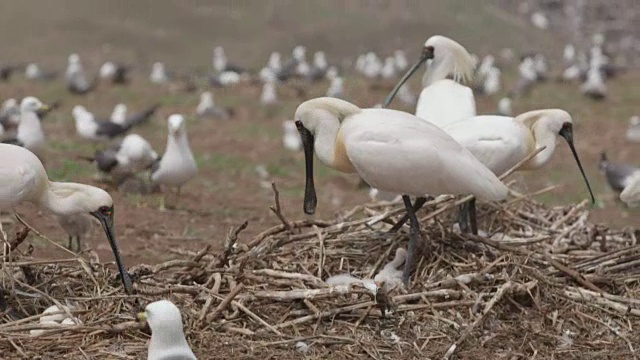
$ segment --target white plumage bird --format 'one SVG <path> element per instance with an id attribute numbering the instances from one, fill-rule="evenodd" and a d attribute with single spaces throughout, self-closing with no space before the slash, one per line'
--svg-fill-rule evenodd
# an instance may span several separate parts
<path id="1" fill-rule="evenodd" d="M 198 168 L 189 145 L 184 117 L 179 114 L 174 114 L 168 117 L 168 137 L 166 149 L 156 168 L 152 169 L 151 179 L 154 184 L 177 188 L 176 196 L 179 197 L 181 187 L 198 173 Z"/>
<path id="2" fill-rule="evenodd" d="M 155 62 L 152 66 L 152 70 L 149 78 L 152 83 L 157 84 L 162 84 L 167 83 L 169 79 L 164 64 L 160 62 Z"/>
<path id="3" fill-rule="evenodd" d="M 261 104 L 266 105 L 271 105 L 276 103 L 277 99 L 277 94 L 274 82 L 267 82 L 263 84 L 263 88 L 261 94 L 260 100 Z"/>
<path id="4" fill-rule="evenodd" d="M 629 120 L 629 125 L 626 134 L 626 139 L 631 142 L 640 142 L 640 116 L 632 116 Z"/>
<path id="5" fill-rule="evenodd" d="M 422 81 L 423 89 L 418 99 L 416 110 L 416 116 L 442 128 L 448 125 L 476 115 L 476 105 L 472 90 L 468 87 L 457 82 L 471 79 L 474 69 L 473 59 L 464 47 L 458 43 L 444 36 L 437 35 L 431 37 L 425 42 L 420 59 L 404 76 L 385 100 L 383 107 L 387 106 L 400 88 L 423 63 L 431 59 Z M 453 80 L 446 79 L 451 73 Z"/>
<path id="6" fill-rule="evenodd" d="M 39 99 L 30 96 L 24 98 L 20 104 L 20 111 L 19 122 L 17 130 L 16 138 L 11 140 L 5 141 L 24 147 L 39 157 L 42 157 L 45 144 L 45 137 L 40 120 L 36 112 L 47 109 L 47 106 L 42 103 Z"/>
<path id="7" fill-rule="evenodd" d="M 114 108 L 111 114 L 110 118 L 111 122 L 124 126 L 127 124 L 127 113 L 128 109 L 127 105 L 126 105 L 122 103 L 118 103 Z"/>
<path id="8" fill-rule="evenodd" d="M 620 199 L 629 206 L 632 207 L 640 206 L 640 171 L 633 174 L 629 180 L 629 183 L 623 190 L 620 194 Z"/>
<path id="9" fill-rule="evenodd" d="M 160 300 L 147 305 L 144 312 L 138 314 L 139 320 L 147 322 L 152 332 L 151 339 L 149 343 L 147 360 L 197 360 L 185 338 L 180 310 L 171 302 L 167 300 Z"/>
<path id="10" fill-rule="evenodd" d="M 111 245 L 125 289 L 129 294 L 132 289 L 131 281 L 122 261 L 113 230 L 114 214 L 113 200 L 109 194 L 100 188 L 82 184 L 49 181 L 47 174 L 42 164 L 34 154 L 25 148 L 6 144 L 0 144 L 0 210 L 11 210 L 16 206 L 24 202 L 29 202 L 56 215 L 63 216 L 74 216 L 78 214 L 86 214 L 91 215 L 99 220 Z"/>
<path id="11" fill-rule="evenodd" d="M 306 164 L 306 178 L 304 210 L 308 214 L 314 214 L 317 201 L 313 179 L 313 150 L 322 163 L 341 172 L 356 173 L 370 185 L 380 190 L 403 194 L 403 200 L 411 221 L 411 234 L 408 259 L 405 265 L 403 280 L 408 282 L 419 234 L 419 227 L 409 195 L 424 199 L 425 194 L 472 194 L 487 200 L 502 200 L 508 195 L 508 188 L 470 153 L 437 126 L 405 112 L 385 109 L 361 109 L 349 102 L 332 98 L 319 98 L 304 102 L 296 109 L 295 120 L 302 139 Z"/>
<path id="12" fill-rule="evenodd" d="M 331 79 L 331 80 L 328 90 L 327 88 L 326 96 L 330 97 L 341 98 L 344 96 L 344 92 L 343 85 L 344 82 L 342 77 L 338 76 L 337 76 Z"/>
<path id="13" fill-rule="evenodd" d="M 296 127 L 295 122 L 290 120 L 285 120 L 287 121 L 283 121 L 283 144 L 284 148 L 290 151 L 300 151 L 302 148 L 302 144 L 301 139 L 297 131 Z"/>

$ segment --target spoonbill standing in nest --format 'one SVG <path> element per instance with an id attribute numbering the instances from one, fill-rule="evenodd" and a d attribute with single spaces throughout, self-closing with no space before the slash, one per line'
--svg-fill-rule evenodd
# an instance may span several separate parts
<path id="1" fill-rule="evenodd" d="M 10 210 L 24 202 L 32 203 L 59 216 L 72 216 L 78 214 L 89 214 L 98 219 L 101 224 L 110 243 L 126 293 L 131 293 L 132 289 L 131 281 L 122 261 L 113 229 L 114 217 L 113 200 L 107 192 L 99 188 L 83 184 L 49 181 L 47 174 L 40 160 L 29 150 L 14 145 L 0 144 L 0 210 Z"/>
<path id="2" fill-rule="evenodd" d="M 369 184 L 377 189 L 401 194 L 410 220 L 410 239 L 408 249 L 408 256 L 403 273 L 403 282 L 408 283 L 420 234 L 420 228 L 410 196 L 417 196 L 416 202 L 424 200 L 425 194 L 471 194 L 487 200 L 496 201 L 506 198 L 509 190 L 498 178 L 469 152 L 438 127 L 408 113 L 386 109 L 362 109 L 351 103 L 333 98 L 317 98 L 302 103 L 297 109 L 295 115 L 296 126 L 301 136 L 305 155 L 306 175 L 304 210 L 305 214 L 314 214 L 317 203 L 313 173 L 313 158 L 314 150 L 321 162 L 341 172 L 356 173 Z"/>
<path id="3" fill-rule="evenodd" d="M 430 61 L 422 79 L 423 89 L 419 97 L 415 115 L 441 128 L 476 115 L 476 106 L 473 92 L 470 88 L 459 83 L 456 81 L 466 81 L 472 78 L 474 70 L 474 62 L 472 57 L 462 45 L 444 36 L 437 35 L 431 37 L 425 42 L 420 58 L 407 72 L 384 101 L 382 106 L 386 108 L 406 81 L 418 70 L 423 63 Z M 446 78 L 452 74 L 453 80 Z"/>
<path id="4" fill-rule="evenodd" d="M 500 175 L 504 173 L 530 154 L 544 146 L 545 148 L 524 164 L 519 170 L 532 170 L 539 169 L 549 161 L 555 150 L 557 137 L 560 136 L 566 140 L 587 186 L 592 202 L 596 201 L 574 145 L 572 118 L 568 112 L 560 109 L 545 109 L 527 112 L 515 117 L 509 117 L 492 115 L 478 116 L 447 126 L 444 130 L 454 139 L 473 154 L 476 158 L 496 175 Z M 477 226 L 475 222 L 475 199 L 462 206 L 463 212 L 460 225 L 464 231 L 467 226 L 465 216 L 469 217 L 473 234 L 477 234 Z"/>

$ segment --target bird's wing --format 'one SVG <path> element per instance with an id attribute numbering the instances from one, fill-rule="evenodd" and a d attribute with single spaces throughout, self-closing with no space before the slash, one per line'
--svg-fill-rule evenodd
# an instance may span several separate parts
<path id="1" fill-rule="evenodd" d="M 470 88 L 448 79 L 443 79 L 423 89 L 420 95 L 416 111 L 416 116 L 432 123 L 442 128 L 459 121 L 467 119 L 476 115 L 476 105 L 472 90 Z"/>
<path id="2" fill-rule="evenodd" d="M 483 164 L 499 176 L 528 155 L 529 142 L 534 141 L 526 129 L 511 117 L 495 116 L 479 116 L 447 126 L 445 130 L 451 137 L 468 150 Z"/>
<path id="3" fill-rule="evenodd" d="M 640 170 L 640 169 L 629 165 L 623 164 L 618 164 L 609 162 L 606 166 L 605 171 L 607 181 L 612 188 L 617 191 L 621 191 L 628 186 L 632 178 L 632 175 Z"/>
<path id="4" fill-rule="evenodd" d="M 16 166 L 0 167 L 0 203 L 4 204 L 5 199 L 15 199 L 6 205 L 13 206 L 24 200 L 30 200 L 31 192 L 36 188 L 37 178 L 38 175 L 36 170 L 26 164 L 17 164 Z"/>
<path id="5" fill-rule="evenodd" d="M 128 127 L 124 127 L 121 125 L 114 123 L 110 121 L 102 120 L 96 120 L 98 127 L 96 131 L 96 136 L 103 136 L 114 137 L 124 133 L 128 130 Z"/>
<path id="6" fill-rule="evenodd" d="M 374 187 L 382 190 L 411 195 L 421 196 L 425 194 L 473 194 L 487 200 L 500 200 L 507 196 L 508 190 L 491 171 L 479 162 L 474 156 L 438 127 L 404 112 L 382 109 L 367 109 L 350 117 L 343 123 L 341 131 L 347 155 L 362 178 Z"/>

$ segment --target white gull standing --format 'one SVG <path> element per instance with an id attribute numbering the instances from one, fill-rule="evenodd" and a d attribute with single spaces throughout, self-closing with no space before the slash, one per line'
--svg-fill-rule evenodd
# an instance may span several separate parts
<path id="1" fill-rule="evenodd" d="M 149 344 L 147 360 L 197 360 L 185 338 L 180 310 L 171 302 L 167 300 L 160 300 L 147 305 L 144 312 L 138 314 L 139 320 L 146 321 L 151 329 L 152 334 Z"/>
<path id="2" fill-rule="evenodd" d="M 198 168 L 188 142 L 184 116 L 178 114 L 174 114 L 168 117 L 168 137 L 166 149 L 160 160 L 152 170 L 151 179 L 154 184 L 177 188 L 176 197 L 179 198 L 181 187 L 198 173 Z M 162 208 L 165 205 L 163 196 L 163 201 Z"/>

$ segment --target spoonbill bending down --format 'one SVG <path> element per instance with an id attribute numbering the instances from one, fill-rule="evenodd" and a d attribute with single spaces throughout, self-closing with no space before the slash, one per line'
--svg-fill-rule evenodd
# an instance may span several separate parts
<path id="1" fill-rule="evenodd" d="M 544 146 L 546 147 L 518 170 L 532 170 L 539 169 L 549 161 L 555 150 L 557 137 L 561 136 L 566 140 L 587 186 L 592 202 L 596 201 L 574 145 L 572 119 L 569 113 L 560 109 L 544 109 L 524 113 L 514 118 L 510 117 L 490 115 L 473 117 L 461 122 L 450 125 L 444 129 L 451 137 L 468 150 L 482 163 L 497 175 L 501 175 L 537 149 Z M 468 215 L 471 221 L 472 232 L 477 234 L 477 227 L 475 223 L 475 200 L 472 200 L 462 208 L 465 214 L 461 214 L 461 229 L 466 228 L 464 215 Z"/>
<path id="2" fill-rule="evenodd" d="M 0 144 L 0 210 L 10 210 L 21 203 L 26 202 L 32 203 L 59 216 L 73 216 L 77 214 L 89 214 L 98 219 L 102 226 L 110 243 L 126 292 L 131 294 L 132 288 L 131 281 L 121 258 L 113 230 L 114 214 L 113 200 L 109 194 L 100 188 L 76 183 L 54 182 L 50 181 L 42 164 L 34 154 L 28 150 L 18 146 L 6 144 Z"/>
<path id="3" fill-rule="evenodd" d="M 424 200 L 425 194 L 471 194 L 487 200 L 496 201 L 506 198 L 509 189 L 468 151 L 438 127 L 405 112 L 386 109 L 362 109 L 348 102 L 333 98 L 317 98 L 302 103 L 297 109 L 295 115 L 296 126 L 302 138 L 306 165 L 306 176 L 304 210 L 306 214 L 314 214 L 317 203 L 313 173 L 313 158 L 314 150 L 321 162 L 339 171 L 357 174 L 375 189 L 401 194 L 411 223 L 408 256 L 403 273 L 403 281 L 408 284 L 420 231 L 419 224 L 409 196 L 417 196 L 416 202 Z"/>
<path id="4" fill-rule="evenodd" d="M 425 43 L 419 60 L 407 72 L 384 101 L 383 107 L 387 107 L 402 86 L 424 62 L 430 61 L 422 79 L 423 89 L 419 97 L 416 109 L 416 116 L 432 123 L 441 128 L 476 115 L 476 106 L 473 92 L 470 88 L 459 83 L 456 81 L 467 81 L 473 76 L 474 62 L 471 56 L 463 46 L 453 40 L 443 36 L 437 35 L 429 38 Z M 453 80 L 447 79 L 452 74 Z"/>

